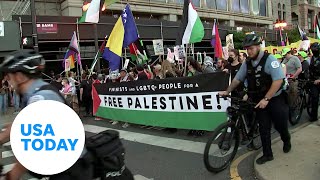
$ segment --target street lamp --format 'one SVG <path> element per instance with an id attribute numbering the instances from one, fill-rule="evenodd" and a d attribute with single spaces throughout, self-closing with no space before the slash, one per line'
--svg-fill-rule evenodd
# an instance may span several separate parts
<path id="1" fill-rule="evenodd" d="M 284 20 L 280 21 L 282 20 L 277 20 L 275 24 L 274 23 L 274 27 L 277 29 L 279 29 L 283 30 L 283 27 L 284 29 L 287 25 L 287 24 Z"/>
<path id="2" fill-rule="evenodd" d="M 282 21 L 278 19 L 275 23 L 274 25 L 275 29 L 279 29 L 280 38 L 281 42 L 281 46 L 285 46 L 285 44 L 283 40 L 282 34 L 282 30 L 286 27 L 287 27 L 287 23 L 283 20 Z"/>

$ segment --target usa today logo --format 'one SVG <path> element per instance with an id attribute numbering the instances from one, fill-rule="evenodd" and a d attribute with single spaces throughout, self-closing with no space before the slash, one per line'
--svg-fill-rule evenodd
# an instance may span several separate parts
<path id="1" fill-rule="evenodd" d="M 18 114 L 14 121 L 11 129 L 10 138 L 12 150 L 16 158 L 24 167 L 33 172 L 44 175 L 51 175 L 60 173 L 70 168 L 80 157 L 84 148 L 85 138 L 85 133 L 83 125 L 78 115 L 68 106 L 60 102 L 48 100 L 43 100 L 30 104 Z"/>

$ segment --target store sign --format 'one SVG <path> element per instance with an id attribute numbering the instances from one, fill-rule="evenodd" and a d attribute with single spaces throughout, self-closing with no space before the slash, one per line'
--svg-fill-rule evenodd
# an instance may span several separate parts
<path id="1" fill-rule="evenodd" d="M 58 25 L 54 23 L 41 23 L 37 24 L 37 30 L 38 34 L 43 34 L 58 33 Z"/>
<path id="2" fill-rule="evenodd" d="M 3 36 L 4 36 L 4 23 L 2 22 L 0 22 L 0 37 Z"/>

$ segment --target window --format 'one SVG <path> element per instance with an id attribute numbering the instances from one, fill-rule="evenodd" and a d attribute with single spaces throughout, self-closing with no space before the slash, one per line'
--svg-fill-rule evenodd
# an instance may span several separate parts
<path id="1" fill-rule="evenodd" d="M 207 8 L 212 9 L 216 9 L 216 1 L 214 0 L 207 0 L 205 1 L 206 3 Z"/>
<path id="2" fill-rule="evenodd" d="M 281 8 L 281 4 L 279 2 L 278 7 L 278 19 L 281 20 L 282 18 Z"/>
<path id="3" fill-rule="evenodd" d="M 249 4 L 248 0 L 240 0 L 240 5 L 242 14 L 243 13 L 249 13 Z"/>
<path id="4" fill-rule="evenodd" d="M 312 12 L 311 13 L 309 10 L 307 19 L 308 25 L 308 29 L 312 29 Z"/>
<path id="5" fill-rule="evenodd" d="M 308 0 L 308 4 L 312 4 L 312 0 Z"/>
<path id="6" fill-rule="evenodd" d="M 223 10 L 227 11 L 227 4 L 228 4 L 227 0 L 216 0 L 216 5 L 218 10 Z"/>
<path id="7" fill-rule="evenodd" d="M 250 1 L 251 5 L 251 10 L 254 15 L 259 15 L 260 8 L 259 7 L 259 1 L 255 0 L 252 0 Z"/>
<path id="8" fill-rule="evenodd" d="M 283 19 L 285 22 L 286 18 L 286 13 L 285 4 L 283 4 Z"/>
<path id="9" fill-rule="evenodd" d="M 297 0 L 291 0 L 291 5 L 297 5 Z"/>
<path id="10" fill-rule="evenodd" d="M 240 12 L 240 0 L 232 0 L 232 11 L 236 12 Z"/>
<path id="11" fill-rule="evenodd" d="M 260 0 L 260 5 L 259 3 L 260 7 L 260 16 L 266 16 L 267 15 L 266 10 L 267 5 L 266 0 Z"/>
<path id="12" fill-rule="evenodd" d="M 200 0 L 193 0 L 191 1 L 194 6 L 196 7 L 200 7 Z"/>

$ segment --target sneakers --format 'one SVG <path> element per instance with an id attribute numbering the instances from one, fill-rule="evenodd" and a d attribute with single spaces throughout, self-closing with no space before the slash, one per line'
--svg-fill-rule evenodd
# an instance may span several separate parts
<path id="1" fill-rule="evenodd" d="M 285 143 L 284 142 L 283 148 L 283 152 L 286 153 L 290 152 L 291 148 L 291 142 L 290 141 Z"/>
<path id="2" fill-rule="evenodd" d="M 274 159 L 273 156 L 263 156 L 265 155 L 262 156 L 256 160 L 256 163 L 259 165 L 265 164 L 266 162 L 271 161 Z"/>
<path id="3" fill-rule="evenodd" d="M 129 127 L 129 123 L 124 123 L 122 126 L 122 128 L 128 128 Z"/>
<path id="4" fill-rule="evenodd" d="M 114 121 L 113 120 L 112 125 L 114 125 L 118 124 L 118 121 Z"/>

